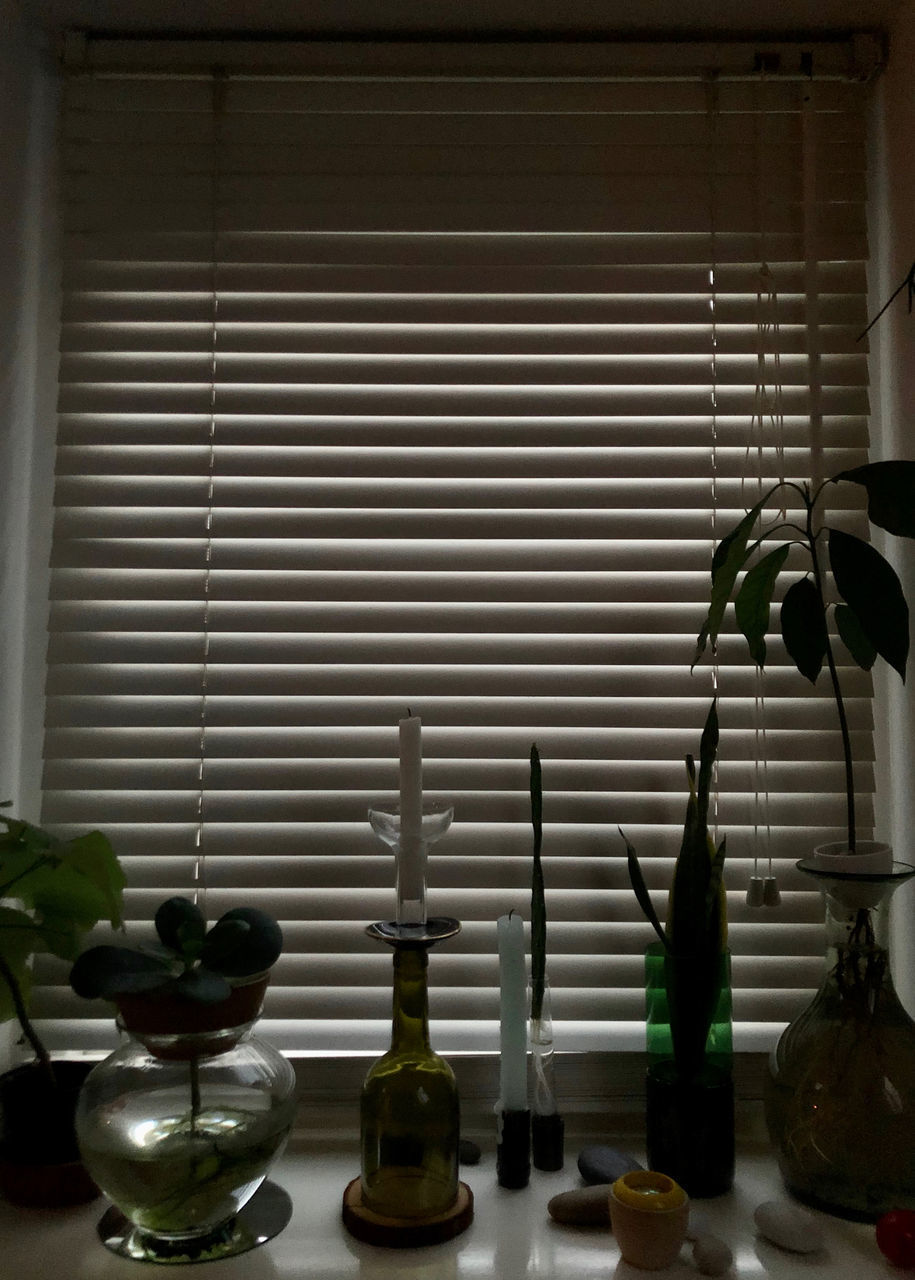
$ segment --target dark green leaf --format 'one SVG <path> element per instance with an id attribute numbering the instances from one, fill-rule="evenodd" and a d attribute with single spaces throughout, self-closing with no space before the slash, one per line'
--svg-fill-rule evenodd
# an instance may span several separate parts
<path id="1" fill-rule="evenodd" d="M 621 829 L 617 828 L 626 844 L 627 849 L 629 877 L 638 902 L 649 922 L 653 927 L 665 949 L 668 947 L 668 940 L 653 905 L 642 875 L 636 852 Z"/>
<path id="2" fill-rule="evenodd" d="M 29 879 L 29 891 L 31 903 L 38 914 L 68 920 L 73 927 L 86 931 L 107 915 L 109 904 L 107 894 L 67 861 L 61 861 L 46 866 Z"/>
<path id="3" fill-rule="evenodd" d="M 0 954 L 11 971 L 23 997 L 27 1004 L 31 985 L 31 972 L 28 960 L 35 948 L 34 924 L 30 916 L 23 912 L 12 908 L 0 906 Z M 18 1016 L 8 984 L 0 976 L 0 1023 Z"/>
<path id="4" fill-rule="evenodd" d="M 536 1020 L 541 1017 L 546 981 L 546 913 L 544 884 L 541 859 L 542 839 L 542 772 L 537 744 L 532 744 L 530 754 L 530 789 L 533 836 L 532 898 L 531 903 L 531 1017 Z"/>
<path id="5" fill-rule="evenodd" d="M 223 970 L 224 965 L 232 966 L 233 960 L 237 958 L 236 954 L 250 932 L 250 926 L 243 919 L 220 919 L 207 933 L 200 950 L 200 956 L 203 963 L 216 970 Z"/>
<path id="6" fill-rule="evenodd" d="M 208 967 L 228 977 L 250 976 L 268 970 L 282 952 L 283 936 L 279 924 L 270 916 L 256 908 L 240 907 L 225 913 L 207 935 L 201 951 L 201 960 Z M 222 954 L 222 929 L 234 929 L 237 942 L 226 954 Z M 237 931 L 238 922 L 248 927 L 246 932 Z"/>
<path id="7" fill-rule="evenodd" d="M 106 904 L 104 914 L 114 929 L 122 924 L 122 900 L 126 879 L 117 857 L 107 837 L 98 831 L 91 831 L 72 840 L 58 850 L 65 862 L 86 877 L 98 890 Z"/>
<path id="8" fill-rule="evenodd" d="M 748 571 L 735 600 L 735 614 L 738 627 L 745 636 L 754 662 L 760 667 L 765 666 L 766 652 L 765 637 L 769 629 L 771 600 L 778 575 L 783 567 L 790 550 L 790 544 L 786 543 L 762 558 Z"/>
<path id="9" fill-rule="evenodd" d="M 827 632 L 824 607 L 814 583 L 805 576 L 793 584 L 786 593 L 781 607 L 780 620 L 782 635 L 788 652 L 801 674 L 814 684 L 819 674 L 826 654 L 827 642 Z"/>
<path id="10" fill-rule="evenodd" d="M 215 1004 L 227 999 L 231 993 L 231 987 L 223 976 L 205 968 L 194 968 L 186 971 L 176 978 L 171 988 L 175 993 L 198 1003 Z"/>
<path id="11" fill-rule="evenodd" d="M 829 536 L 830 561 L 837 590 L 855 613 L 867 638 L 879 654 L 896 669 L 904 681 L 909 645 L 909 611 L 898 576 L 882 555 L 871 544 L 840 530 L 831 530 Z"/>
<path id="12" fill-rule="evenodd" d="M 718 634 L 737 576 L 747 557 L 747 545 L 759 515 L 770 495 L 769 494 L 744 515 L 732 531 L 721 540 L 713 555 L 711 597 L 707 616 L 697 638 L 697 646 L 693 661 L 693 667 L 699 661 L 709 641 L 716 647 Z"/>
<path id="13" fill-rule="evenodd" d="M 911 538 L 915 537 L 915 462 L 897 460 L 877 462 L 843 472 L 836 476 L 835 480 L 847 480 L 865 487 L 868 497 L 868 516 L 872 522 L 894 534 Z"/>
<path id="14" fill-rule="evenodd" d="M 857 664 L 864 670 L 870 670 L 878 656 L 876 650 L 867 637 L 856 615 L 849 605 L 842 603 L 836 605 L 834 612 L 838 631 L 843 642 Z"/>
<path id="15" fill-rule="evenodd" d="M 163 902 L 156 911 L 155 918 L 156 931 L 163 944 L 179 954 L 185 954 L 190 949 L 198 953 L 206 932 L 206 923 L 200 908 L 191 900 L 181 896 L 175 896 Z"/>
<path id="16" fill-rule="evenodd" d="M 117 995 L 153 989 L 163 984 L 170 976 L 170 968 L 160 960 L 143 952 L 124 947 L 101 945 L 89 949 L 79 956 L 70 971 L 70 985 L 77 994 L 86 998 L 111 998 Z"/>

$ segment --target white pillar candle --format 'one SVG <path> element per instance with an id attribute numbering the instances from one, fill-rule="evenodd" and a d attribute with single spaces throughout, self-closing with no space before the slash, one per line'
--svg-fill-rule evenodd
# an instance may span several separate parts
<path id="1" fill-rule="evenodd" d="M 422 760 L 421 719 L 415 715 L 399 720 L 400 780 L 400 827 L 397 874 L 397 922 L 401 924 L 420 924 L 425 922 L 425 849 L 422 837 Z"/>
<path id="2" fill-rule="evenodd" d="M 527 989 L 523 923 L 520 915 L 513 913 L 498 918 L 497 927 L 500 974 L 500 1106 L 502 1111 L 523 1111 L 527 1109 Z"/>

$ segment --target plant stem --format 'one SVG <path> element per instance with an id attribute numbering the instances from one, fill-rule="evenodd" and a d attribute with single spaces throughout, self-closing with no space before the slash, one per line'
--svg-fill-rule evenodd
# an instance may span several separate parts
<path id="1" fill-rule="evenodd" d="M 28 1015 L 20 986 L 13 972 L 2 955 L 0 955 L 0 975 L 6 983 L 10 991 L 15 1010 L 23 1032 L 34 1052 L 39 1063 L 52 1085 L 56 1087 L 56 1078 L 48 1052 L 38 1036 Z"/>
<path id="2" fill-rule="evenodd" d="M 201 1108 L 201 1099 L 199 1077 L 199 1059 L 195 1056 L 189 1060 L 189 1069 L 191 1096 L 191 1133 L 196 1132 L 196 1127 Z"/>
<path id="3" fill-rule="evenodd" d="M 825 655 L 836 703 L 842 740 L 844 759 L 848 836 L 848 848 L 851 853 L 856 853 L 856 828 L 855 793 L 852 756 L 848 724 L 833 651 L 825 620 L 826 608 L 822 572 L 816 550 L 816 537 L 813 527 L 813 510 L 817 495 L 811 499 L 808 491 L 804 493 L 807 507 L 807 537 L 815 584 L 824 618 Z"/>

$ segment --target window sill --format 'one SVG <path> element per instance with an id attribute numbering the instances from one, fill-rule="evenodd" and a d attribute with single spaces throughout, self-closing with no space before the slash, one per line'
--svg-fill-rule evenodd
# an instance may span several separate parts
<path id="1" fill-rule="evenodd" d="M 456 1239 L 433 1247 L 400 1251 L 367 1246 L 348 1236 L 340 1218 L 343 1189 L 358 1172 L 359 1156 L 354 1131 L 338 1132 L 323 1126 L 298 1129 L 272 1176 L 293 1198 L 293 1217 L 284 1231 L 268 1244 L 241 1257 L 210 1264 L 208 1276 L 257 1280 L 420 1280 L 434 1274 L 438 1280 L 468 1280 L 486 1276 L 501 1280 L 608 1280 L 636 1280 L 642 1274 L 621 1263 L 612 1234 L 602 1229 L 560 1227 L 548 1218 L 547 1203 L 554 1194 L 579 1185 L 575 1154 L 586 1142 L 607 1141 L 639 1154 L 640 1136 L 635 1123 L 623 1133 L 593 1126 L 588 1117 L 573 1117 L 568 1125 L 565 1169 L 555 1173 L 533 1172 L 528 1188 L 513 1192 L 497 1187 L 494 1163 L 494 1124 L 466 1129 L 484 1150 L 480 1165 L 461 1170 L 475 1197 L 475 1220 L 469 1229 Z M 770 1150 L 751 1124 L 740 1140 L 735 1188 L 726 1196 L 697 1203 L 707 1229 L 727 1241 L 736 1256 L 733 1274 L 740 1280 L 796 1280 L 798 1272 L 814 1265 L 820 1280 L 885 1280 L 889 1269 L 876 1247 L 873 1228 L 817 1214 L 827 1242 L 822 1253 L 803 1257 L 786 1253 L 756 1237 L 751 1215 L 758 1202 L 784 1195 Z M 5 1272 L 22 1280 L 41 1280 L 58 1271 L 77 1280 L 138 1280 L 137 1264 L 110 1254 L 98 1241 L 95 1230 L 104 1201 L 72 1210 L 26 1213 L 0 1203 L 0 1242 Z M 697 1274 L 686 1246 L 678 1265 L 655 1276 L 694 1280 Z"/>

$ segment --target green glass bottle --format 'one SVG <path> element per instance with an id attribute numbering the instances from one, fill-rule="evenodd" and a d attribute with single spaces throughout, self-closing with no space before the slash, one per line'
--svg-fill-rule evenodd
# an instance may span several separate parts
<path id="1" fill-rule="evenodd" d="M 442 1214 L 453 1208 L 458 1196 L 459 1101 L 456 1082 L 449 1064 L 431 1049 L 429 1038 L 427 979 L 428 958 L 427 945 L 397 942 L 394 951 L 392 1038 L 390 1049 L 369 1069 L 361 1094 L 361 1203 L 373 1213 L 389 1218 L 418 1222 Z"/>

